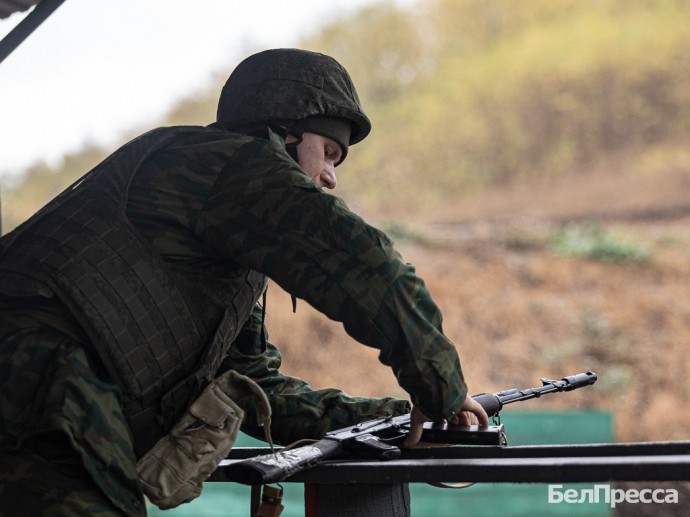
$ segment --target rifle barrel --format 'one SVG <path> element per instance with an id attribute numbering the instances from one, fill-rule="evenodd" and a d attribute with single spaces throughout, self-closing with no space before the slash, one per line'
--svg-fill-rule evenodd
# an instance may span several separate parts
<path id="1" fill-rule="evenodd" d="M 504 405 L 534 398 L 538 398 L 542 395 L 555 392 L 568 391 L 587 386 L 595 383 L 597 379 L 597 374 L 589 371 L 587 372 L 565 377 L 560 380 L 541 379 L 543 386 L 519 390 L 515 388 L 496 393 L 485 393 L 473 396 L 473 399 L 481 404 L 490 417 L 497 415 Z"/>

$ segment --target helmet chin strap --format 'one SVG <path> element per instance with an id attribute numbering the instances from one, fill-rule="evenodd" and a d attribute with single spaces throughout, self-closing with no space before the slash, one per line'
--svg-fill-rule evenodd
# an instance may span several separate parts
<path id="1" fill-rule="evenodd" d="M 302 142 L 303 138 L 303 134 L 304 130 L 298 122 L 289 127 L 281 127 L 281 137 L 283 133 L 284 134 L 283 138 L 286 139 L 288 135 L 293 135 L 297 140 L 293 142 L 287 143 L 285 144 L 285 148 L 288 154 L 292 157 L 295 162 L 299 163 L 297 150 L 297 146 Z"/>
<path id="2" fill-rule="evenodd" d="M 285 148 L 287 152 L 293 160 L 297 163 L 299 163 L 297 152 L 297 147 L 301 141 L 301 138 L 299 141 L 293 142 L 290 143 L 285 145 Z"/>

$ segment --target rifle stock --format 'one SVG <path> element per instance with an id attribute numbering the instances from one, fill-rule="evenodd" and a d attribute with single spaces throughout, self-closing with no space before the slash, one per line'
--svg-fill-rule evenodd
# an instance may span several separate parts
<path id="1" fill-rule="evenodd" d="M 315 443 L 289 449 L 282 449 L 274 453 L 258 456 L 236 463 L 224 468 L 224 474 L 228 480 L 250 485 L 259 485 L 280 481 L 299 471 L 315 466 L 327 459 L 339 456 L 342 444 L 337 441 L 325 438 Z"/>

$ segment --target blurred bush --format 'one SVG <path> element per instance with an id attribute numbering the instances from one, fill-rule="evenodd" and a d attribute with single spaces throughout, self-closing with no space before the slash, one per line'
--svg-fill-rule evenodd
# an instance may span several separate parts
<path id="1" fill-rule="evenodd" d="M 349 69 L 374 126 L 371 138 L 358 146 L 341 168 L 338 194 L 354 201 L 357 211 L 385 211 L 391 217 L 411 217 L 431 207 L 455 202 L 457 198 L 489 185 L 533 179 L 546 180 L 577 172 L 613 153 L 629 150 L 631 174 L 641 167 L 634 160 L 648 149 L 659 149 L 689 170 L 685 143 L 690 133 L 690 0 L 599 0 L 593 3 L 576 0 L 419 0 L 415 2 L 396 2 L 376 1 L 345 17 L 336 17 L 300 46 L 333 55 Z M 7 205 L 24 207 L 6 216 L 6 230 L 30 215 L 36 204 L 46 203 L 54 189 L 41 186 L 58 179 L 63 188 L 87 170 L 74 155 L 64 165 L 27 176 L 24 184 L 6 185 Z M 164 124 L 207 123 L 214 119 L 217 96 L 225 77 L 216 77 L 208 90 L 193 93 L 173 108 Z M 31 203 L 18 199 L 26 196 L 30 177 Z"/>
<path id="2" fill-rule="evenodd" d="M 614 263 L 643 262 L 650 258 L 650 252 L 646 246 L 608 231 L 600 225 L 595 223 L 588 224 L 569 224 L 559 229 L 553 233 L 551 246 L 553 251 L 558 254 L 575 256 L 597 261 Z"/>
<path id="3" fill-rule="evenodd" d="M 392 4 L 377 4 L 354 20 L 331 27 L 310 42 L 310 46 L 337 55 L 351 70 L 375 125 L 371 143 L 364 143 L 346 166 L 358 180 L 344 186 L 370 202 L 389 208 L 398 202 L 421 207 L 447 201 L 476 187 L 527 178 L 553 178 L 584 167 L 609 153 L 625 149 L 638 149 L 665 141 L 684 141 L 690 133 L 690 23 L 690 1 L 607 0 L 595 2 L 536 0 L 435 0 L 416 3 L 404 10 Z"/>

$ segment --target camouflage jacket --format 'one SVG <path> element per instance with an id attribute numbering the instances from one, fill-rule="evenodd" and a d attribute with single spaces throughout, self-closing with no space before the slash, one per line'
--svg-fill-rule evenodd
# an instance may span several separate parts
<path id="1" fill-rule="evenodd" d="M 173 267 L 207 267 L 219 260 L 232 260 L 240 267 L 249 267 L 266 275 L 291 294 L 306 301 L 333 320 L 342 322 L 346 331 L 357 341 L 380 350 L 379 361 L 391 367 L 401 387 L 410 395 L 412 402 L 432 418 L 446 418 L 459 409 L 466 391 L 455 346 L 443 335 L 441 314 L 412 265 L 405 263 L 387 236 L 350 211 L 342 200 L 319 189 L 286 153 L 281 141 L 251 138 L 208 127 L 167 147 L 154 155 L 135 178 L 130 190 L 128 216 Z M 279 355 L 270 345 L 265 352 L 255 348 L 232 347 L 224 365 L 261 380 L 262 375 L 278 375 Z M 286 378 L 263 382 L 272 399 L 277 420 L 283 414 L 296 415 L 300 399 L 324 408 L 335 407 L 318 399 L 332 397 L 333 393 L 306 393 L 304 386 L 291 385 L 298 397 L 284 397 Z M 263 330 L 251 319 L 240 339 L 255 341 Z M 327 415 L 319 415 L 327 418 L 318 431 L 305 434 L 316 434 L 353 418 L 338 418 L 329 425 Z"/>
<path id="2" fill-rule="evenodd" d="M 251 138 L 211 127 L 201 128 L 154 153 L 136 174 L 130 187 L 127 214 L 133 224 L 161 255 L 172 271 L 188 274 L 199 268 L 227 267 L 250 268 L 271 278 L 289 293 L 304 300 L 333 320 L 339 321 L 353 338 L 380 351 L 380 362 L 391 367 L 401 387 L 410 395 L 411 401 L 432 418 L 445 418 L 458 410 L 467 392 L 454 345 L 443 335 L 440 312 L 412 266 L 404 262 L 386 235 L 363 221 L 340 200 L 317 187 L 287 154 L 281 141 Z M 313 390 L 305 381 L 280 374 L 281 356 L 269 341 L 262 323 L 261 309 L 258 305 L 229 349 L 220 369 L 234 369 L 255 379 L 267 393 L 273 410 L 273 436 L 280 444 L 307 437 L 320 437 L 324 432 L 382 414 L 398 414 L 410 408 L 405 399 L 352 397 L 336 389 Z M 17 340 L 3 357 L 3 378 L 22 376 L 22 391 L 1 380 L 3 420 L 0 449 L 10 449 L 25 436 L 37 432 L 33 427 L 47 410 L 35 396 L 47 378 L 59 384 L 59 374 L 50 375 L 55 361 L 36 362 L 30 355 L 40 349 L 30 342 L 23 346 L 20 335 L 12 331 L 11 314 L 7 314 L 4 326 Z M 76 414 L 63 414 L 56 426 L 79 430 L 72 443 L 83 444 L 82 455 L 94 457 L 93 465 L 106 461 L 110 474 L 96 467 L 88 470 L 115 500 L 112 473 L 118 470 L 129 479 L 134 468 L 121 458 L 131 457 L 131 450 L 113 455 L 101 448 L 102 441 Z M 204 293 L 204 327 L 212 333 L 224 308 L 227 293 Z M 238 401 L 248 413 L 243 430 L 259 438 L 263 435 L 255 425 L 250 402 Z M 101 386 L 97 382 L 83 383 L 83 396 L 88 400 Z M 123 419 L 92 405 L 102 419 L 115 418 L 119 430 Z M 42 364 L 45 369 L 32 375 L 28 364 Z M 43 351 L 50 347 L 49 340 L 42 342 Z M 77 418 L 79 425 L 69 424 L 71 417 Z M 41 360 L 53 352 L 42 352 Z M 65 310 L 48 308 L 53 313 Z"/>

